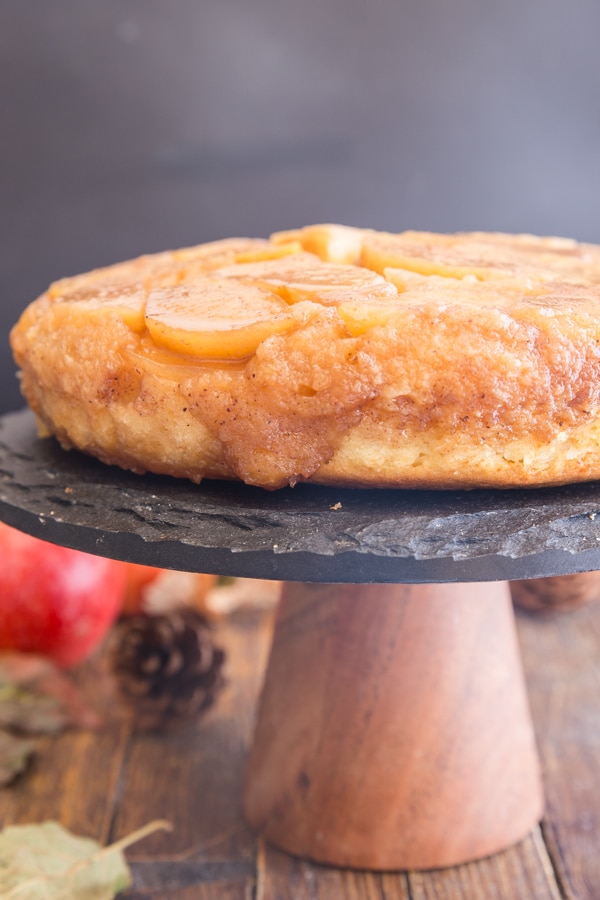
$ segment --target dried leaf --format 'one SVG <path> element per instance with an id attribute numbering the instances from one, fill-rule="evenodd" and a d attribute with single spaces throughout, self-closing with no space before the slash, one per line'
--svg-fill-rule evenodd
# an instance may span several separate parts
<path id="1" fill-rule="evenodd" d="M 9 784 L 26 768 L 30 757 L 35 749 L 35 743 L 30 740 L 22 738 L 0 731 L 0 788 Z"/>
<path id="2" fill-rule="evenodd" d="M 56 698 L 40 694 L 14 686 L 0 683 L 0 729 L 9 729 L 25 734 L 54 734 L 63 730 L 69 722 L 69 715 Z"/>
<path id="3" fill-rule="evenodd" d="M 158 576 L 141 588 L 141 602 L 138 611 L 144 612 L 151 615 L 166 615 L 186 608 L 205 611 L 205 598 L 208 591 L 216 582 L 216 577 L 211 575 L 170 570 L 162 570 Z"/>
<path id="4" fill-rule="evenodd" d="M 90 900 L 110 900 L 132 882 L 123 854 L 125 848 L 159 829 L 170 829 L 170 824 L 163 822 L 154 822 L 113 845 L 103 848 L 94 840 L 73 835 L 56 822 L 46 822 L 38 825 L 10 826 L 0 833 L 0 896 L 6 900 Z"/>
<path id="5" fill-rule="evenodd" d="M 229 583 L 222 582 L 210 591 L 206 598 L 206 605 L 207 611 L 215 616 L 226 616 L 241 610 L 264 611 L 269 611 L 275 608 L 281 589 L 281 582 L 277 581 L 245 578 L 237 578 Z"/>
<path id="6" fill-rule="evenodd" d="M 6 727 L 26 733 L 56 733 L 71 725 L 86 728 L 97 728 L 101 724 L 98 715 L 88 708 L 72 679 L 47 658 L 31 654 L 0 654 L 0 727 Z"/>

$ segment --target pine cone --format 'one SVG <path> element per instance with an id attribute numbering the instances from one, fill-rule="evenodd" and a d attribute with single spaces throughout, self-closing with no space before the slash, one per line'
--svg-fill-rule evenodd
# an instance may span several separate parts
<path id="1" fill-rule="evenodd" d="M 112 667 L 121 696 L 133 715 L 136 725 L 148 729 L 158 729 L 178 719 L 187 718 L 200 714 L 212 705 L 224 684 L 222 669 L 225 657 L 223 650 L 214 646 L 207 620 L 199 612 L 189 609 L 182 609 L 166 615 L 139 614 L 122 618 L 114 629 L 111 658 Z"/>

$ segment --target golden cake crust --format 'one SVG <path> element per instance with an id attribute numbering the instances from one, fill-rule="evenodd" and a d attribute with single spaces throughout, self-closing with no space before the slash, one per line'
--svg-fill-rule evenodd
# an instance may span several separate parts
<path id="1" fill-rule="evenodd" d="M 27 308 L 10 334 L 25 397 L 41 422 L 67 448 L 77 448 L 111 465 L 193 479 L 232 478 L 271 489 L 301 481 L 352 486 L 432 488 L 513 487 L 558 484 L 600 478 L 600 247 L 564 239 L 484 233 L 440 235 L 418 232 L 392 234 L 335 225 L 319 225 L 271 236 L 270 240 L 232 239 L 141 258 L 57 282 Z"/>

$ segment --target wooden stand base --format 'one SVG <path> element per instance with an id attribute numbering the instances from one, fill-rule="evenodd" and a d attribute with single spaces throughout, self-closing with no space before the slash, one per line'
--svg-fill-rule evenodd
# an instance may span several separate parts
<path id="1" fill-rule="evenodd" d="M 271 842 L 295 855 L 334 865 L 370 869 L 424 869 L 458 864 L 499 851 L 523 838 L 542 815 L 542 795 L 536 753 L 507 583 L 427 585 L 355 585 L 285 584 L 246 777 L 244 800 L 246 819 Z"/>

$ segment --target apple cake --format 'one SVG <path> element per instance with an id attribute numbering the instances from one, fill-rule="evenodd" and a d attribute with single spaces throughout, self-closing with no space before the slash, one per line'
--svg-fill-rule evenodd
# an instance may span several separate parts
<path id="1" fill-rule="evenodd" d="M 473 232 L 447 235 L 419 232 L 388 233 L 337 225 L 317 225 L 272 235 L 269 239 L 233 238 L 143 257 L 55 282 L 23 312 L 10 337 L 24 396 L 42 426 L 63 444 L 138 473 L 151 472 L 194 480 L 227 478 L 271 489 L 303 482 L 348 486 L 447 489 L 552 485 L 600 478 L 600 247 L 560 238 Z"/>

